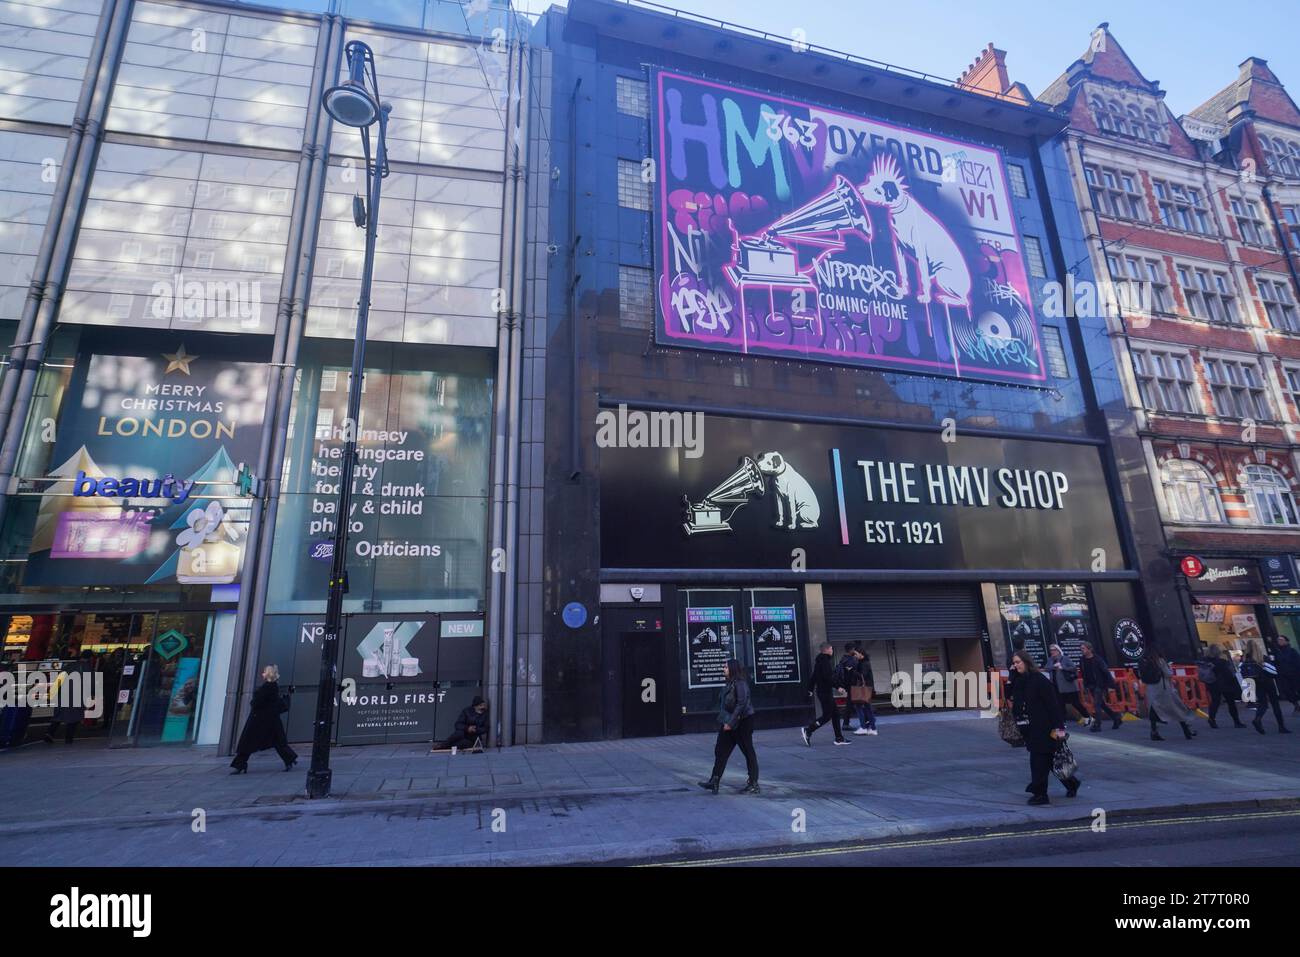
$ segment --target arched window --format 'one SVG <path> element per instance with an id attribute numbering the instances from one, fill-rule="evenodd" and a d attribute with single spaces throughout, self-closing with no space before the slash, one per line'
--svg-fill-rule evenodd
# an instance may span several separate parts
<path id="1" fill-rule="evenodd" d="M 1260 134 L 1259 140 L 1264 157 L 1266 166 L 1271 173 L 1284 173 L 1284 164 L 1289 165 L 1289 161 L 1285 154 L 1285 146 L 1280 140 L 1275 143 L 1272 139 Z"/>
<path id="2" fill-rule="evenodd" d="M 1298 513 L 1295 498 L 1289 484 L 1276 469 L 1266 465 L 1252 464 L 1243 469 L 1249 506 L 1256 523 L 1270 525 L 1296 525 Z"/>
<path id="3" fill-rule="evenodd" d="M 1109 104 L 1110 111 L 1113 115 L 1112 120 L 1116 131 L 1128 136 L 1130 131 L 1122 109 L 1117 101 L 1111 100 Z"/>
<path id="4" fill-rule="evenodd" d="M 1173 521 L 1222 524 L 1225 520 L 1218 487 L 1207 470 L 1196 462 L 1175 458 L 1165 463 L 1161 471 L 1161 478 L 1170 517 Z"/>
<path id="5" fill-rule="evenodd" d="M 1296 176 L 1300 176 L 1300 143 L 1292 141 L 1287 144 L 1289 156 L 1290 169 L 1288 170 L 1287 175 Z"/>
<path id="6" fill-rule="evenodd" d="M 1130 119 L 1133 133 L 1138 139 L 1146 140 L 1146 130 L 1141 111 L 1138 107 L 1130 104 L 1127 108 L 1128 115 Z"/>
<path id="7" fill-rule="evenodd" d="M 1150 139 L 1155 142 L 1165 143 L 1165 129 L 1160 117 L 1157 114 L 1155 110 L 1149 108 L 1145 110 L 1145 117 L 1149 125 Z"/>
<path id="8" fill-rule="evenodd" d="M 1111 120 L 1106 108 L 1104 101 L 1099 97 L 1093 97 L 1090 102 L 1098 127 L 1102 130 L 1108 132 L 1112 130 Z"/>

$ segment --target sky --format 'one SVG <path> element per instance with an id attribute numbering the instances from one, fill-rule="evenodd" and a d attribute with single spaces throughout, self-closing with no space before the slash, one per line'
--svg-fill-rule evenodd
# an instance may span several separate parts
<path id="1" fill-rule="evenodd" d="M 1182 115 L 1202 103 L 1236 78 L 1240 62 L 1249 56 L 1264 57 L 1295 100 L 1300 100 L 1300 0 L 1068 0 L 883 0 L 684 0 L 664 0 L 668 6 L 785 37 L 802 28 L 808 42 L 955 80 L 989 42 L 1006 51 L 1010 79 L 1025 83 L 1036 96 L 1086 50 L 1092 31 L 1102 20 L 1148 80 L 1159 81 L 1173 114 Z M 535 13 L 550 5 L 551 0 L 515 0 L 516 9 Z"/>

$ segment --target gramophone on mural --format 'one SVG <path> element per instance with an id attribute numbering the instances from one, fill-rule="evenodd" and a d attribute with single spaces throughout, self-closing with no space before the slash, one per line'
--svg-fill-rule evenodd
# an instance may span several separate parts
<path id="1" fill-rule="evenodd" d="M 691 503 L 688 496 L 683 496 L 685 519 L 683 527 L 688 536 L 703 532 L 732 531 L 730 521 L 738 510 L 753 496 L 762 497 L 766 491 L 768 478 L 772 478 L 777 508 L 775 527 L 788 530 L 816 528 L 820 517 L 820 506 L 810 482 L 790 465 L 781 453 L 773 451 L 756 457 L 743 456 L 736 470 L 697 503 Z M 733 506 L 726 516 L 722 517 L 722 506 Z"/>
<path id="2" fill-rule="evenodd" d="M 786 237 L 824 245 L 836 241 L 830 237 L 844 230 L 856 230 L 869 240 L 871 236 L 871 226 L 861 197 L 855 187 L 843 175 L 837 175 L 833 186 L 826 193 L 776 221 L 758 238 L 739 238 L 736 244 L 736 263 L 727 267 L 728 274 L 737 287 L 748 282 L 781 286 L 813 286 L 812 281 L 800 272 L 796 252 L 775 237 Z"/>
<path id="3" fill-rule="evenodd" d="M 684 522 L 683 527 L 688 535 L 706 532 L 731 531 L 730 520 L 738 509 L 748 502 L 751 496 L 763 496 L 766 490 L 766 481 L 756 462 L 750 455 L 741 458 L 737 469 L 698 502 L 693 504 L 687 495 L 683 495 Z M 724 506 L 732 506 L 724 519 L 721 513 Z"/>

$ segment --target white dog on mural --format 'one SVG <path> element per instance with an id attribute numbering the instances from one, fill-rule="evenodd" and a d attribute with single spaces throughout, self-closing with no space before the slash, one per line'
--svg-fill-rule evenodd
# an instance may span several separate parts
<path id="1" fill-rule="evenodd" d="M 972 281 L 968 267 L 954 240 L 941 222 L 914 199 L 894 157 L 886 153 L 877 158 L 861 191 L 864 201 L 887 208 L 900 272 L 899 285 L 905 295 L 909 288 L 904 251 L 916 261 L 919 283 L 917 301 L 924 304 L 931 301 L 931 286 L 937 287 L 937 301 L 949 305 L 968 306 Z"/>
<path id="2" fill-rule="evenodd" d="M 789 530 L 800 528 L 817 528 L 820 515 L 820 506 L 810 482 L 786 462 L 781 453 L 773 451 L 762 454 L 757 460 L 757 467 L 762 474 L 772 478 L 776 493 L 777 509 L 776 527 L 784 527 Z M 786 518 L 787 511 L 789 515 L 788 524 Z"/>

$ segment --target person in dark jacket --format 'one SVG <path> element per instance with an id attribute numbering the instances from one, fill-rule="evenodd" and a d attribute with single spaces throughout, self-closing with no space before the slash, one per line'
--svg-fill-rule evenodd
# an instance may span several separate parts
<path id="1" fill-rule="evenodd" d="M 1080 723 L 1088 719 L 1081 700 L 1078 685 L 1078 667 L 1064 652 L 1060 645 L 1054 643 L 1049 646 L 1049 655 L 1045 671 L 1053 681 L 1064 707 L 1072 709 Z"/>
<path id="2" fill-rule="evenodd" d="M 47 743 L 52 743 L 60 726 L 64 725 L 64 742 L 72 745 L 76 729 L 85 718 L 85 709 L 80 702 L 85 700 L 84 688 L 90 685 L 94 674 L 92 665 L 93 653 L 87 650 L 82 652 L 78 660 L 71 663 L 55 681 L 58 689 L 51 688 L 51 703 L 54 707 L 52 718 L 43 739 Z M 58 703 L 60 697 L 65 699 L 63 704 Z"/>
<path id="3" fill-rule="evenodd" d="M 265 667 L 262 673 L 263 683 L 254 693 L 250 712 L 238 741 L 236 754 L 231 763 L 232 774 L 247 773 L 248 760 L 252 753 L 274 748 L 284 764 L 284 770 L 289 772 L 297 760 L 297 755 L 289 745 L 280 715 L 289 708 L 281 697 L 278 684 L 279 671 L 276 665 L 272 664 Z"/>
<path id="4" fill-rule="evenodd" d="M 857 661 L 850 692 L 855 687 L 874 689 L 874 676 L 869 659 L 859 642 L 853 652 Z M 849 699 L 859 718 L 859 728 L 853 733 L 857 735 L 878 735 L 875 712 L 870 701 L 854 703 Z"/>
<path id="5" fill-rule="evenodd" d="M 1277 685 L 1277 666 L 1274 656 L 1265 651 L 1263 657 L 1257 660 L 1253 643 L 1246 649 L 1241 669 L 1244 678 L 1253 679 L 1256 704 L 1255 715 L 1252 724 L 1259 734 L 1264 734 L 1263 717 L 1271 705 L 1278 727 L 1278 733 L 1291 733 L 1285 726 L 1280 706 Z"/>
<path id="6" fill-rule="evenodd" d="M 1042 672 L 1029 654 L 1019 651 L 1012 656 L 1012 667 L 1020 676 L 1014 701 L 1014 714 L 1030 756 L 1031 782 L 1028 789 L 1031 794 L 1027 804 L 1038 806 L 1050 803 L 1047 794 L 1048 778 L 1052 771 L 1053 758 L 1065 737 L 1065 712 L 1052 680 Z M 1077 777 L 1072 776 L 1063 782 L 1068 798 L 1076 795 L 1081 783 Z"/>
<path id="7" fill-rule="evenodd" d="M 1214 681 L 1205 684 L 1211 698 L 1208 721 L 1211 728 L 1217 728 L 1217 714 L 1221 705 L 1226 702 L 1228 710 L 1236 728 L 1242 728 L 1246 726 L 1240 719 L 1236 704 L 1241 698 L 1241 689 L 1234 667 L 1224 658 L 1221 646 L 1214 644 L 1209 646 L 1205 661 L 1212 669 Z"/>
<path id="8" fill-rule="evenodd" d="M 461 711 L 455 725 L 454 732 L 443 745 L 443 749 L 450 749 L 454 755 L 460 748 L 473 747 L 476 742 L 487 734 L 489 704 L 480 696 L 474 696 L 470 705 Z"/>
<path id="9" fill-rule="evenodd" d="M 1277 683 L 1280 698 L 1290 701 L 1293 706 L 1293 714 L 1300 713 L 1300 652 L 1290 646 L 1288 638 L 1284 636 L 1277 636 L 1274 655 L 1278 672 Z"/>
<path id="10" fill-rule="evenodd" d="M 1014 656 L 1024 650 L 1025 640 L 1022 636 L 1014 636 L 1012 640 L 1012 657 L 1008 663 L 1008 678 L 1006 688 L 1007 701 L 1006 706 L 1014 710 L 1015 695 L 1021 676 L 1013 665 Z"/>
<path id="11" fill-rule="evenodd" d="M 833 672 L 833 682 L 836 686 L 847 690 L 856 682 L 857 678 L 858 659 L 856 653 L 858 647 L 857 642 L 850 642 L 845 646 L 845 650 Z M 841 718 L 841 729 L 846 732 L 852 730 L 852 719 L 855 709 L 851 700 L 847 698 Z"/>
<path id="12" fill-rule="evenodd" d="M 719 730 L 715 745 L 715 760 L 711 776 L 708 780 L 699 782 L 700 786 L 714 794 L 718 794 L 720 782 L 730 756 L 738 745 L 745 757 L 748 777 L 746 785 L 739 791 L 743 794 L 760 794 L 758 761 L 753 743 L 753 728 L 754 714 L 747 671 L 739 661 L 731 659 L 725 663 L 723 673 L 726 682 L 720 691 L 718 716 Z"/>
<path id="13" fill-rule="evenodd" d="M 820 717 L 809 725 L 800 729 L 804 744 L 811 747 L 811 735 L 819 728 L 829 722 L 832 724 L 836 746 L 849 743 L 843 735 L 837 710 L 834 704 L 834 686 L 832 661 L 833 647 L 828 641 L 821 645 L 820 652 L 816 659 L 808 684 L 809 696 L 815 696 L 821 711 Z"/>
<path id="14" fill-rule="evenodd" d="M 1102 713 L 1112 720 L 1112 730 L 1122 727 L 1122 716 L 1111 710 L 1107 702 L 1108 690 L 1115 686 L 1115 680 L 1106 661 L 1096 652 L 1092 644 L 1086 641 L 1081 643 L 1082 656 L 1080 662 L 1080 669 L 1084 686 L 1088 692 L 1092 702 L 1093 717 L 1090 732 L 1102 732 Z"/>

